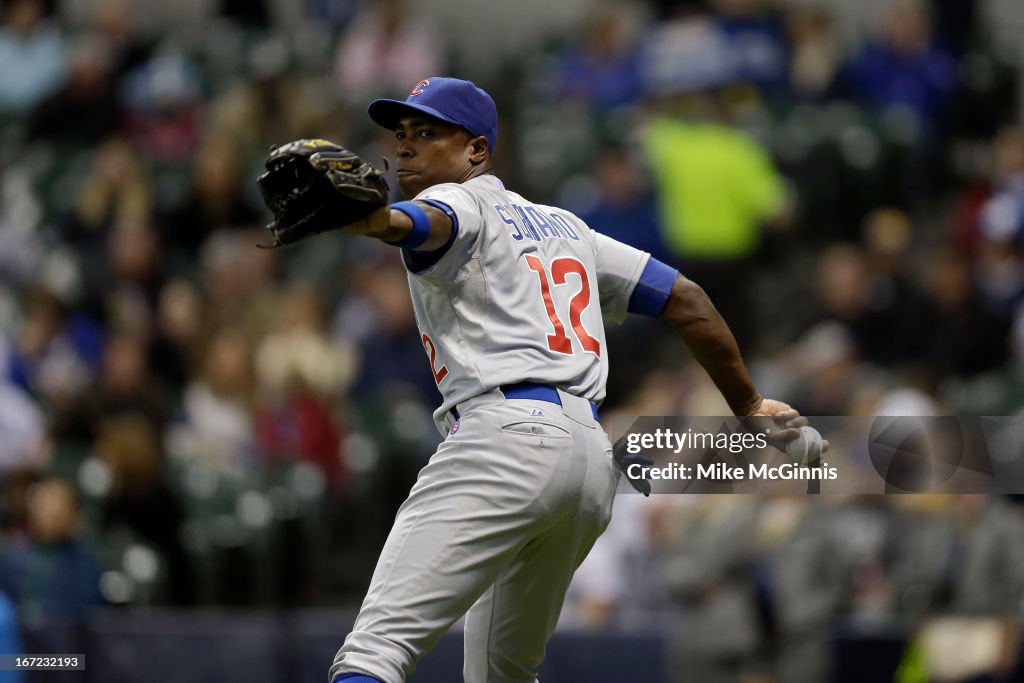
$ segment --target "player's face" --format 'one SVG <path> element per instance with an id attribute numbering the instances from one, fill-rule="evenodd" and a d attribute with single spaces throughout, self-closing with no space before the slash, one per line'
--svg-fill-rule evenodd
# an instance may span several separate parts
<path id="1" fill-rule="evenodd" d="M 475 154 L 470 134 L 462 127 L 435 119 L 416 117 L 403 117 L 399 122 L 395 132 L 397 144 L 397 176 L 399 185 L 405 198 L 412 198 L 427 188 L 440 183 L 451 182 L 461 182 L 466 179 L 475 165 L 472 160 Z"/>

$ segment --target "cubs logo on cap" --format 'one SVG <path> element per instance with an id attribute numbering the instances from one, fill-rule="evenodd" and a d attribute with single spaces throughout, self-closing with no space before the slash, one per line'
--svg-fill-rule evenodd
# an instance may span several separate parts
<path id="1" fill-rule="evenodd" d="M 497 109 L 490 95 L 470 81 L 447 77 L 436 77 L 432 76 L 418 82 L 412 89 L 406 100 L 380 99 L 374 101 L 369 105 L 368 114 L 373 121 L 390 130 L 395 130 L 400 119 L 406 116 L 423 115 L 461 126 L 472 135 L 486 137 L 491 150 L 495 149 L 497 138 Z"/>

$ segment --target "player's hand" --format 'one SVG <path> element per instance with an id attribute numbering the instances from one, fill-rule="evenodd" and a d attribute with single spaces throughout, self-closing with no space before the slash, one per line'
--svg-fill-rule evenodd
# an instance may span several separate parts
<path id="1" fill-rule="evenodd" d="M 624 448 L 619 448 L 614 454 L 614 460 L 624 476 L 632 487 L 638 492 L 647 497 L 651 495 L 652 487 L 650 481 L 642 476 L 630 476 L 630 465 L 636 465 L 640 468 L 652 468 L 655 464 L 655 460 L 650 456 L 644 453 L 634 454 L 627 453 Z"/>
<path id="2" fill-rule="evenodd" d="M 763 431 L 767 431 L 767 440 L 773 446 L 781 450 L 785 450 L 786 444 L 800 436 L 799 428 L 809 424 L 807 418 L 800 415 L 798 411 L 787 404 L 778 400 L 762 398 L 760 403 L 745 421 L 746 422 L 751 418 L 767 418 L 767 420 L 753 420 L 752 423 L 758 425 Z M 822 440 L 822 453 L 828 450 L 829 444 L 828 440 Z"/>
<path id="3" fill-rule="evenodd" d="M 651 483 L 646 478 L 640 475 L 643 468 L 649 468 L 655 466 L 655 460 L 649 455 L 645 453 L 638 453 L 632 454 L 628 452 L 628 437 L 624 435 L 613 444 L 613 460 L 631 486 L 638 492 L 648 497 L 651 492 Z M 630 465 L 638 465 L 633 474 L 638 476 L 630 476 Z"/>

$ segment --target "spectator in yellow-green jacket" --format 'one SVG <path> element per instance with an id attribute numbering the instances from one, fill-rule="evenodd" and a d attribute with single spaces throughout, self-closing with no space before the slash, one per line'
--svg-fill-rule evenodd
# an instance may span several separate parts
<path id="1" fill-rule="evenodd" d="M 651 120 L 645 128 L 643 142 L 655 178 L 663 239 L 686 273 L 699 281 L 731 324 L 741 344 L 749 343 L 748 307 L 744 299 L 744 288 L 735 286 L 735 277 L 749 266 L 761 242 L 762 231 L 765 224 L 782 222 L 786 212 L 787 198 L 781 177 L 764 149 L 756 142 L 733 128 L 717 122 L 692 121 L 660 115 Z"/>

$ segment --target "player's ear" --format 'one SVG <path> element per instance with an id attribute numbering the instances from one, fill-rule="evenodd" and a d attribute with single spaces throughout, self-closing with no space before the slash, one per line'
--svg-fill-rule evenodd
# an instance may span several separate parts
<path id="1" fill-rule="evenodd" d="M 479 136 L 469 140 L 469 159 L 474 165 L 482 163 L 487 159 L 489 144 L 487 138 L 483 136 Z"/>

